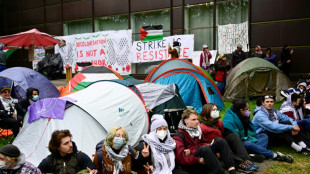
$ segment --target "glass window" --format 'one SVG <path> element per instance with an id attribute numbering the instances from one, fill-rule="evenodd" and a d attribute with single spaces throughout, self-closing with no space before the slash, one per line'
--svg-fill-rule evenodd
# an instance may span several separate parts
<path id="1" fill-rule="evenodd" d="M 128 15 L 122 15 L 118 16 L 114 16 L 104 17 L 96 19 L 95 20 L 95 29 L 96 33 L 98 31 L 115 30 L 127 30 L 128 28 Z"/>
<path id="2" fill-rule="evenodd" d="M 133 41 L 137 41 L 140 40 L 140 28 L 141 26 L 156 25 L 163 25 L 164 34 L 164 38 L 166 36 L 170 36 L 170 10 L 166 9 L 168 10 L 163 10 L 151 12 L 147 12 L 132 14 L 131 17 L 131 27 L 133 34 Z"/>
<path id="3" fill-rule="evenodd" d="M 233 24 L 237 24 L 242 23 L 248 21 L 248 0 L 236 0 L 238 1 L 228 2 L 218 2 L 216 5 L 216 26 L 221 25 Z M 216 49 L 218 48 L 218 37 L 216 37 Z M 218 35 L 218 27 L 216 30 L 216 36 Z"/>
<path id="4" fill-rule="evenodd" d="M 190 5 L 185 8 L 184 16 L 184 20 L 185 34 L 193 34 L 195 35 L 194 50 L 198 51 L 202 50 L 202 44 L 207 44 L 212 50 L 213 46 L 213 5 L 206 5 L 190 6 Z"/>
<path id="5" fill-rule="evenodd" d="M 92 31 L 92 20 L 90 19 L 88 20 L 73 21 L 69 22 L 64 22 L 64 35 L 69 35 L 85 33 L 91 33 Z"/>

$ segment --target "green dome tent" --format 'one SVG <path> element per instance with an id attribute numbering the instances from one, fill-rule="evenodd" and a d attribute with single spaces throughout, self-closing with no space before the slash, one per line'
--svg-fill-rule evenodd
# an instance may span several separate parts
<path id="1" fill-rule="evenodd" d="M 283 98 L 280 95 L 281 90 L 287 89 L 293 86 L 291 82 L 286 75 L 281 72 L 276 66 L 269 62 L 263 59 L 259 58 L 248 58 L 240 63 L 235 67 L 231 71 L 227 78 L 226 85 L 226 91 L 223 97 L 224 100 L 231 100 L 237 98 L 245 98 L 263 96 L 269 94 L 275 96 L 277 101 L 279 101 Z"/>

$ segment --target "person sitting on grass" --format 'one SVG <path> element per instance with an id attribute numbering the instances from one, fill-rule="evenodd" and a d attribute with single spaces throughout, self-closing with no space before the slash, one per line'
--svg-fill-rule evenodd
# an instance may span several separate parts
<path id="1" fill-rule="evenodd" d="M 246 149 L 249 153 L 264 155 L 267 159 L 271 159 L 279 161 L 283 161 L 287 162 L 292 163 L 294 159 L 290 155 L 285 155 L 279 152 L 275 153 L 267 149 L 268 141 L 268 137 L 265 133 L 261 132 L 257 133 L 255 128 L 250 118 L 251 113 L 249 109 L 249 105 L 247 101 L 243 99 L 237 99 L 233 101 L 233 106 L 227 110 L 223 120 L 224 127 L 232 132 L 236 133 L 243 142 Z"/>
<path id="2" fill-rule="evenodd" d="M 253 119 L 253 123 L 256 129 L 256 132 L 258 135 L 263 133 L 268 135 L 269 139 L 269 144 L 275 146 L 284 144 L 291 147 L 299 153 L 304 154 L 302 155 L 310 156 L 310 152 L 307 145 L 305 144 L 304 139 L 305 137 L 300 133 L 300 129 L 297 124 L 297 122 L 273 108 L 274 102 L 274 97 L 270 95 L 266 95 L 263 100 L 263 104 Z"/>

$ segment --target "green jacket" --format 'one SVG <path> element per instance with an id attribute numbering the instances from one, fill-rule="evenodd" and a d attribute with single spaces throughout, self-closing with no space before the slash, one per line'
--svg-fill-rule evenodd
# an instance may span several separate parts
<path id="1" fill-rule="evenodd" d="M 230 108 L 228 109 L 227 110 L 225 116 L 223 120 L 223 124 L 225 128 L 235 133 L 239 136 L 242 141 L 248 141 L 257 142 L 256 133 L 255 127 L 254 126 L 251 120 L 249 120 L 248 136 L 246 138 L 244 128 L 241 121 L 236 113 L 234 113 Z"/>

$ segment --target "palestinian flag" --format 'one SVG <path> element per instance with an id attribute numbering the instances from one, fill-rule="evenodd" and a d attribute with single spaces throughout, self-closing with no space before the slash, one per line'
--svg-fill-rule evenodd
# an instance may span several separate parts
<path id="1" fill-rule="evenodd" d="M 11 54 L 17 50 L 18 49 L 9 49 L 5 47 L 4 48 L 3 50 L 6 54 L 6 59 L 8 59 L 11 55 Z"/>
<path id="2" fill-rule="evenodd" d="M 140 29 L 141 37 L 141 41 L 145 42 L 148 41 L 163 40 L 163 26 L 161 25 L 158 25 L 154 26 L 142 26 Z"/>

